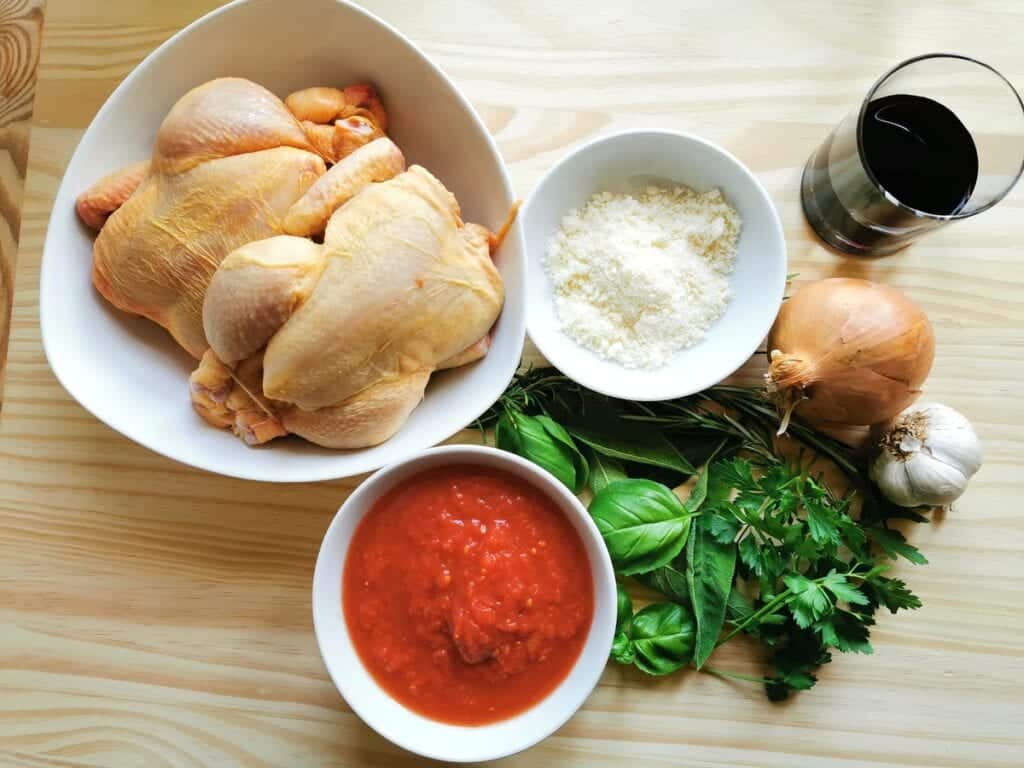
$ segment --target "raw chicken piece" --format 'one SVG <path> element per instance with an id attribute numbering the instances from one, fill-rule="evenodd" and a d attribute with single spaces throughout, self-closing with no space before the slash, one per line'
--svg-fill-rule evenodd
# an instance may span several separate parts
<path id="1" fill-rule="evenodd" d="M 252 243 L 228 255 L 211 282 L 204 306 L 204 323 L 213 353 L 227 365 L 241 367 L 252 356 L 262 355 L 262 402 L 269 404 L 285 430 L 331 448 L 359 448 L 383 442 L 397 431 L 421 399 L 432 371 L 467 363 L 486 355 L 490 330 L 503 304 L 503 285 L 489 255 L 493 237 L 482 226 L 463 223 L 456 199 L 437 179 L 419 165 L 401 173 L 396 165 L 386 165 L 391 150 L 382 138 L 352 153 L 331 197 L 344 202 L 329 219 L 322 247 L 302 237 L 283 236 Z M 394 178 L 374 183 L 382 174 L 372 170 L 384 162 Z M 207 419 L 222 426 L 228 418 Z M 206 416 L 202 401 L 196 407 Z"/>
<path id="2" fill-rule="evenodd" d="M 274 406 L 261 396 L 262 355 L 256 355 L 246 360 L 234 370 L 220 362 L 212 350 L 208 349 L 190 378 L 193 405 L 206 421 L 217 426 L 232 428 L 235 433 L 249 445 L 260 444 L 287 433 L 274 411 Z"/>
<path id="3" fill-rule="evenodd" d="M 376 90 L 368 84 L 362 83 L 347 87 L 343 90 L 329 87 L 314 87 L 294 92 L 285 99 L 286 107 L 300 120 L 323 124 L 331 123 L 340 118 L 344 118 L 356 114 L 363 114 L 369 116 L 381 131 L 385 132 L 387 128 L 387 116 Z"/>
<path id="4" fill-rule="evenodd" d="M 80 197 L 76 208 L 86 225 L 102 227 L 94 245 L 93 283 L 102 295 L 118 308 L 147 317 L 168 329 L 181 346 L 198 359 L 208 347 L 202 326 L 202 304 L 207 284 L 224 256 L 243 244 L 282 232 L 285 213 L 325 171 L 325 163 L 313 150 L 300 123 L 276 96 L 257 84 L 239 78 L 222 78 L 205 83 L 184 95 L 170 111 L 159 130 L 149 168 L 135 165 L 100 182 Z"/>
<path id="5" fill-rule="evenodd" d="M 327 163 L 337 163 L 356 149 L 365 144 L 384 135 L 370 119 L 359 114 L 335 121 L 333 125 L 322 125 L 303 120 L 302 125 L 308 139 L 315 150 Z"/>
<path id="6" fill-rule="evenodd" d="M 361 146 L 384 135 L 387 127 L 387 116 L 375 89 L 367 84 L 356 84 L 343 90 L 329 87 L 313 87 L 292 93 L 285 100 L 286 106 L 300 121 L 310 143 L 327 163 L 336 163 Z"/>
<path id="7" fill-rule="evenodd" d="M 76 211 L 83 223 L 95 230 L 100 230 L 110 215 L 120 207 L 135 191 L 149 172 L 150 162 L 146 160 L 129 165 L 104 177 L 80 195 L 76 202 Z"/>
<path id="8" fill-rule="evenodd" d="M 310 235 L 323 233 L 329 218 L 345 202 L 369 183 L 390 179 L 405 169 L 405 159 L 398 147 L 389 139 L 385 137 L 371 142 L 360 151 L 342 159 L 317 180 L 302 198 L 293 205 L 286 215 L 284 227 L 287 233 L 297 235 Z"/>

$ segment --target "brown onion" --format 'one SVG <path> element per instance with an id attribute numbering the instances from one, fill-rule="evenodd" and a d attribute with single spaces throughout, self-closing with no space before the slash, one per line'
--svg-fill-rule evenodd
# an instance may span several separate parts
<path id="1" fill-rule="evenodd" d="M 831 278 L 808 284 L 784 303 L 769 335 L 770 368 L 767 384 L 786 413 L 780 433 L 784 431 L 791 413 L 808 422 L 817 424 L 870 425 L 893 418 L 917 398 L 934 359 L 934 334 L 925 313 L 895 288 L 861 279 Z"/>

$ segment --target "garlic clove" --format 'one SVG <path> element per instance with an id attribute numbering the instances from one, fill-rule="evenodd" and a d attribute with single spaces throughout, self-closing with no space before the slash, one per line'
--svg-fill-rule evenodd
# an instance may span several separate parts
<path id="1" fill-rule="evenodd" d="M 903 462 L 908 483 L 906 487 L 910 497 L 918 504 L 937 505 L 945 505 L 951 503 L 961 495 L 967 487 L 968 477 L 958 469 L 943 462 L 925 452 L 920 451 L 907 456 Z"/>
<path id="2" fill-rule="evenodd" d="M 880 488 L 884 489 L 886 497 L 896 505 L 906 507 L 912 507 L 920 504 L 915 495 L 907 474 L 906 462 L 892 458 L 886 450 L 882 450 L 871 465 L 869 473 L 871 478 Z"/>
<path id="3" fill-rule="evenodd" d="M 968 478 L 978 471 L 982 462 L 982 456 L 979 443 L 974 439 L 969 439 L 963 434 L 946 436 L 946 433 L 936 433 L 934 438 L 930 440 L 926 450 L 932 458 L 956 470 Z"/>

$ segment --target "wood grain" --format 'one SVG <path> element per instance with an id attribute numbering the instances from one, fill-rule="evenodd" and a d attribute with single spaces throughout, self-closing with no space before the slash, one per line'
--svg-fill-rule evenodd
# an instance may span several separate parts
<path id="1" fill-rule="evenodd" d="M 843 656 L 824 670 L 819 687 L 787 704 L 772 705 L 755 689 L 692 673 L 658 681 L 611 666 L 583 709 L 544 744 L 501 763 L 512 768 L 567 766 L 889 766 L 1005 767 L 1024 765 L 1024 580 L 1020 566 L 1024 542 L 1024 432 L 1019 380 L 1024 376 L 1024 188 L 1019 187 L 1000 206 L 881 261 L 854 261 L 830 253 L 812 237 L 799 211 L 799 169 L 812 149 L 887 66 L 929 49 L 973 52 L 1024 86 L 1024 5 L 1011 0 L 811 2 L 652 0 L 647 3 L 445 0 L 427 4 L 377 0 L 366 5 L 420 43 L 468 94 L 497 138 L 520 195 L 564 152 L 599 133 L 642 125 L 692 130 L 727 147 L 755 170 L 782 214 L 792 267 L 804 281 L 835 274 L 864 276 L 898 285 L 925 308 L 936 326 L 938 357 L 926 393 L 969 414 L 985 443 L 986 463 L 956 509 L 912 534 L 932 564 L 899 569 L 926 604 L 915 614 L 879 617 L 873 657 Z M 37 301 L 40 252 L 53 196 L 78 137 L 108 94 L 146 53 L 215 3 L 202 1 L 50 0 L 39 76 L 15 291 L 5 414 L 0 437 L 0 764 L 18 766 L 414 766 L 425 762 L 394 748 L 367 729 L 341 701 L 322 668 L 312 632 L 309 593 L 316 549 L 333 512 L 360 479 L 314 485 L 273 486 L 214 477 L 159 458 L 112 432 L 72 402 L 53 378 L 40 347 Z M 755 673 L 759 662 L 747 647 L 724 648 L 716 666 Z M 764 362 L 757 357 L 737 378 L 753 384 Z"/>
<path id="2" fill-rule="evenodd" d="M 3 390 L 14 289 L 13 283 L 21 220 L 21 208 L 28 161 L 29 137 L 43 13 L 43 0 L 0 0 L 0 410 L 3 404 Z"/>

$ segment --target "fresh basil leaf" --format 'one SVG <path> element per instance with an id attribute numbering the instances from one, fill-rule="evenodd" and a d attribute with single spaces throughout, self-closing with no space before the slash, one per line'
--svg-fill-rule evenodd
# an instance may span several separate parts
<path id="1" fill-rule="evenodd" d="M 531 461 L 549 472 L 574 492 L 578 492 L 580 485 L 573 454 L 569 447 L 552 436 L 537 417 L 528 416 L 518 411 L 508 411 L 500 417 L 495 428 L 495 443 L 498 448 L 515 453 Z"/>
<path id="2" fill-rule="evenodd" d="M 590 468 L 589 484 L 593 493 L 598 494 L 611 483 L 627 479 L 627 475 L 622 462 L 614 458 L 602 455 L 591 448 L 588 448 Z"/>
<path id="3" fill-rule="evenodd" d="M 621 664 L 630 665 L 635 662 L 635 655 L 633 645 L 629 635 L 625 632 L 617 632 L 614 637 L 610 654 L 611 659 Z"/>
<path id="4" fill-rule="evenodd" d="M 498 419 L 495 426 L 495 444 L 499 449 L 514 453 L 518 455 L 523 455 L 522 440 L 515 421 L 509 412 L 505 412 Z"/>
<path id="5" fill-rule="evenodd" d="M 684 559 L 680 554 L 670 563 L 660 567 L 646 574 L 639 574 L 635 577 L 644 584 L 658 591 L 672 601 L 685 605 L 690 605 L 690 597 L 689 588 L 686 580 Z"/>
<path id="6" fill-rule="evenodd" d="M 579 493 L 588 484 L 589 474 L 589 463 L 564 427 L 546 415 L 541 414 L 534 417 L 550 436 L 569 450 L 576 475 L 576 480 L 574 492 Z"/>
<path id="7" fill-rule="evenodd" d="M 630 636 L 635 657 L 634 662 L 637 667 L 650 675 L 667 675 L 683 667 L 692 659 L 695 637 L 695 623 L 689 610 L 675 603 L 655 603 L 634 614 Z"/>
<path id="8" fill-rule="evenodd" d="M 679 554 L 685 544 L 692 515 L 670 489 L 663 485 L 644 479 L 628 479 L 614 483 L 595 496 L 589 507 L 589 511 L 602 535 L 616 570 L 625 575 L 645 573 L 668 563 Z"/>
<path id="9" fill-rule="evenodd" d="M 670 469 L 684 475 L 695 474 L 696 470 L 680 453 L 666 437 L 661 430 L 644 428 L 623 420 L 589 419 L 586 424 L 570 422 L 568 429 L 572 436 L 591 447 L 595 451 L 607 457 Z"/>
<path id="10" fill-rule="evenodd" d="M 696 643 L 694 655 L 695 666 L 699 669 L 706 661 L 713 651 L 725 621 L 727 601 L 732 587 L 738 548 L 731 542 L 724 544 L 716 540 L 704 516 L 699 516 L 693 522 L 687 545 L 686 578 L 696 623 Z"/>
<path id="11" fill-rule="evenodd" d="M 617 586 L 617 607 L 616 632 L 623 631 L 629 632 L 629 627 L 633 614 L 633 607 L 631 597 L 620 582 Z"/>

